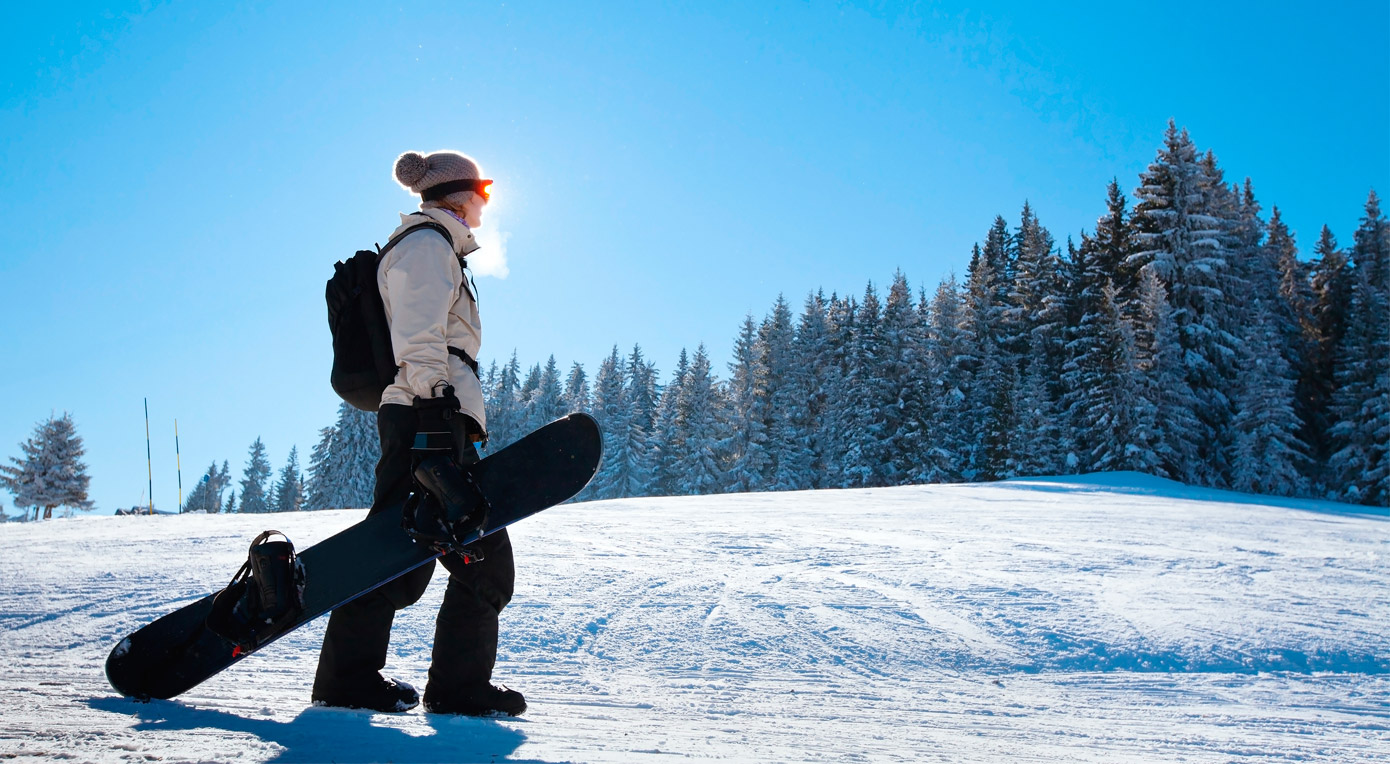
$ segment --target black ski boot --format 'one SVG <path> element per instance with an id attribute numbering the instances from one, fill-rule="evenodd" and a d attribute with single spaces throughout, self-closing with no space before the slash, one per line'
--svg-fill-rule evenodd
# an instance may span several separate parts
<path id="1" fill-rule="evenodd" d="M 382 677 L 378 672 L 374 677 L 364 682 L 323 690 L 316 687 L 312 699 L 315 706 L 323 706 L 370 710 L 385 713 L 397 713 L 410 710 L 419 704 L 419 695 L 415 688 L 407 683 Z"/>
<path id="2" fill-rule="evenodd" d="M 448 714 L 483 717 L 498 716 L 519 716 L 524 713 L 527 707 L 524 697 L 518 692 L 505 687 L 487 683 L 480 686 L 459 692 L 450 693 L 442 698 L 440 693 L 428 690 L 424 702 L 426 711 L 435 714 Z"/>

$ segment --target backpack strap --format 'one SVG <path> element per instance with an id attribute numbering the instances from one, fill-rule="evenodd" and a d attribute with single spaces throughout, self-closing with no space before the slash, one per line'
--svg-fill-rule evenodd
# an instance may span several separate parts
<path id="1" fill-rule="evenodd" d="M 480 378 L 479 373 L 479 367 L 478 362 L 462 349 L 454 346 L 447 346 L 448 354 L 460 358 L 473 372 L 475 376 Z"/>
<path id="2" fill-rule="evenodd" d="M 378 245 L 378 264 L 393 247 L 408 235 L 418 230 L 425 229 L 432 229 L 441 234 L 449 244 L 452 251 L 453 245 L 452 236 L 442 224 L 433 221 L 429 221 L 413 225 L 390 239 L 384 249 Z M 462 264 L 463 258 L 458 258 Z"/>

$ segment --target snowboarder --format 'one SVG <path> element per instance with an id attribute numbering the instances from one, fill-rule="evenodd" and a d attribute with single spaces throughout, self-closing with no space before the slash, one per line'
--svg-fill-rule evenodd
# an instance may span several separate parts
<path id="1" fill-rule="evenodd" d="M 466 276 L 466 256 L 478 248 L 473 232 L 481 224 L 491 185 L 473 159 L 458 152 L 442 151 L 426 155 L 407 151 L 395 161 L 395 180 L 421 199 L 420 211 L 403 215 L 392 239 L 419 223 L 441 224 L 449 236 L 433 227 L 418 228 L 397 241 L 378 265 L 377 284 L 384 302 L 398 374 L 382 396 L 377 419 L 381 446 L 371 515 L 398 505 L 413 491 L 423 491 L 412 474 L 429 452 L 422 449 L 445 447 L 459 465 L 478 460 L 474 444 L 486 440 L 486 418 L 475 358 L 482 340 L 478 303 Z M 428 712 L 469 715 L 519 715 L 527 708 L 521 693 L 491 683 L 498 644 L 498 615 L 511 599 L 515 575 L 511 545 L 505 529 L 484 537 L 472 546 L 476 562 L 454 553 L 440 558 L 451 576 L 438 615 L 424 703 Z M 331 612 L 311 696 L 316 704 L 391 712 L 408 710 L 419 703 L 419 694 L 409 684 L 382 676 L 395 611 L 419 601 L 435 568 L 431 562 Z"/>

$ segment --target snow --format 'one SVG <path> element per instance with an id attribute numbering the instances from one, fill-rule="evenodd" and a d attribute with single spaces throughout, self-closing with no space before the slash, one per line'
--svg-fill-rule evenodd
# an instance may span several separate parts
<path id="1" fill-rule="evenodd" d="M 526 694 L 530 708 L 521 719 L 489 720 L 347 711 L 310 706 L 309 694 L 324 618 L 172 701 L 136 702 L 114 695 L 101 670 L 108 651 L 138 626 L 225 583 L 243 560 L 249 538 L 272 524 L 303 547 L 360 518 L 360 510 L 254 516 L 89 517 L 0 526 L 0 757 L 17 760 L 176 761 L 651 761 L 729 759 L 740 761 L 1390 761 L 1390 521 L 1363 508 L 1193 489 L 1131 473 L 1078 478 L 1017 480 L 1004 483 L 607 501 L 561 506 L 514 528 L 519 585 L 504 622 L 496 679 Z M 423 685 L 444 577 L 439 574 L 422 602 L 398 614 L 387 672 Z"/>

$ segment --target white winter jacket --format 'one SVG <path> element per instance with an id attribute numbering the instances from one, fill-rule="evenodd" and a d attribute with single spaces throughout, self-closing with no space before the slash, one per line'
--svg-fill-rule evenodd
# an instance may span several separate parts
<path id="1" fill-rule="evenodd" d="M 416 396 L 427 398 L 439 395 L 447 384 L 453 386 L 464 411 L 486 429 L 483 393 L 478 377 L 461 359 L 448 353 L 449 346 L 457 347 L 476 360 L 481 346 L 481 326 L 477 302 L 468 284 L 458 259 L 479 248 L 470 229 L 444 210 L 430 208 L 419 212 L 401 215 L 402 225 L 392 233 L 393 237 L 412 225 L 432 221 L 442 224 L 452 235 L 453 249 L 436 230 L 424 229 L 411 233 L 394 245 L 378 267 L 378 285 L 385 307 L 396 362 L 400 367 L 394 383 L 383 391 L 381 404 L 412 405 Z"/>

